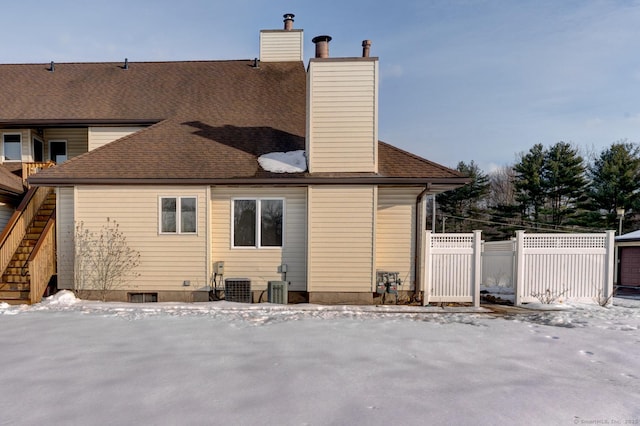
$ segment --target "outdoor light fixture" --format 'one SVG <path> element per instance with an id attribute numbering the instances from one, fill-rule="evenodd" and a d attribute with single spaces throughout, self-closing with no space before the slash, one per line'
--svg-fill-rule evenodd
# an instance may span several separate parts
<path id="1" fill-rule="evenodd" d="M 625 211 L 625 209 L 623 208 L 618 208 L 616 209 L 617 217 L 619 220 L 619 224 L 618 235 L 622 235 L 622 225 L 624 217 Z"/>

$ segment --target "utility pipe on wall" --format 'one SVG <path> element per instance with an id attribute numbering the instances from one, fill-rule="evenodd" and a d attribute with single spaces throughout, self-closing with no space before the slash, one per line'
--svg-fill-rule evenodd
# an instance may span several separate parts
<path id="1" fill-rule="evenodd" d="M 420 206 L 423 199 L 429 191 L 432 185 L 427 184 L 424 190 L 417 196 L 416 203 L 416 225 L 414 249 L 414 293 L 416 300 L 420 294 L 420 284 L 422 283 L 421 264 L 420 266 L 421 260 L 422 236 L 426 229 L 424 229 L 426 224 L 422 225 L 421 217 L 426 215 L 426 206 L 421 209 Z M 435 193 L 434 195 L 434 204 L 435 202 Z"/>

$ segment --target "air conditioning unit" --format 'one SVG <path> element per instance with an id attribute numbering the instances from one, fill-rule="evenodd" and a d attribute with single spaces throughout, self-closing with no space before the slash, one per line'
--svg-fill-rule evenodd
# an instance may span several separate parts
<path id="1" fill-rule="evenodd" d="M 284 304 L 288 304 L 288 287 L 289 283 L 286 281 L 268 281 L 268 303 Z"/>
<path id="2" fill-rule="evenodd" d="M 226 278 L 225 281 L 225 300 L 227 301 L 245 303 L 252 303 L 252 299 L 251 284 L 250 280 L 245 278 Z"/>

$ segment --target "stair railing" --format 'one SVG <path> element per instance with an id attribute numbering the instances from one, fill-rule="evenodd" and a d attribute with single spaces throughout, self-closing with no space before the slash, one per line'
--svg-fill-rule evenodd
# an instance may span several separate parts
<path id="1" fill-rule="evenodd" d="M 56 269 L 55 210 L 48 220 L 32 252 L 27 261 L 27 264 L 30 277 L 30 300 L 31 304 L 40 302 L 52 276 L 56 273 Z"/>
<path id="2" fill-rule="evenodd" d="M 21 275 L 26 276 L 29 272 L 29 263 L 35 251 L 39 248 L 40 242 L 45 234 L 46 229 L 50 224 L 51 222 L 55 223 L 56 211 L 54 208 L 46 218 L 45 226 L 43 228 L 33 249 L 29 258 L 22 263 L 21 270 Z M 28 232 L 30 227 L 29 226 L 27 230 Z"/>
<path id="3" fill-rule="evenodd" d="M 24 198 L 9 220 L 4 230 L 0 236 L 0 271 L 4 272 L 8 266 L 16 250 L 22 241 L 30 224 L 49 194 L 54 190 L 50 187 L 31 187 L 28 191 Z"/>

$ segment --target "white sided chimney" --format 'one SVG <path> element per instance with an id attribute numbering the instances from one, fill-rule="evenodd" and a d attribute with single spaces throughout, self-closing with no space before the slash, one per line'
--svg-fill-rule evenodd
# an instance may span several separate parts
<path id="1" fill-rule="evenodd" d="M 362 43 L 363 50 L 362 56 L 342 58 L 329 57 L 328 45 L 331 37 L 324 35 L 313 38 L 316 48 L 316 57 L 309 61 L 307 77 L 307 118 L 306 149 L 309 173 L 338 173 L 343 172 L 378 173 L 378 87 L 379 73 L 378 58 L 369 56 L 372 41 L 366 40 Z"/>
<path id="2" fill-rule="evenodd" d="M 278 30 L 262 30 L 260 33 L 260 62 L 280 62 L 303 61 L 303 31 L 294 29 L 293 28 L 295 14 L 288 13 L 283 15 L 284 29 Z"/>

